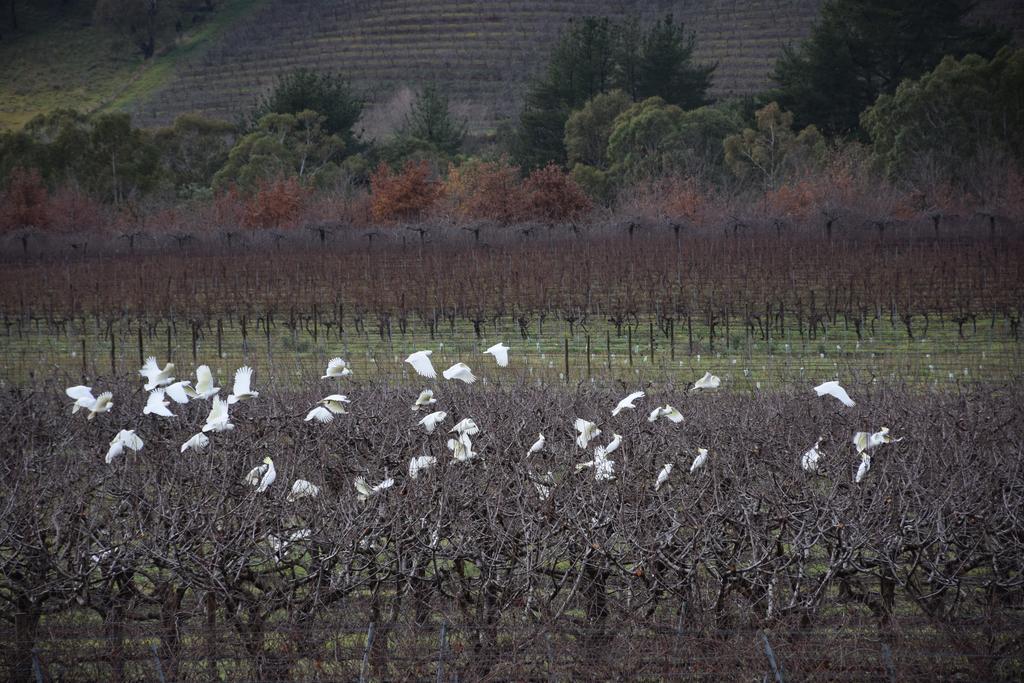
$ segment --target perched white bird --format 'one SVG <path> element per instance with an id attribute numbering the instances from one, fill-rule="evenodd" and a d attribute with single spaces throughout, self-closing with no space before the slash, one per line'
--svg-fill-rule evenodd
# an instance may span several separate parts
<path id="1" fill-rule="evenodd" d="M 853 437 L 853 442 L 859 454 L 883 444 L 889 443 L 903 439 L 893 439 L 889 434 L 889 428 L 883 426 L 880 431 L 874 433 L 860 432 L 856 432 Z"/>
<path id="2" fill-rule="evenodd" d="M 546 441 L 543 433 L 539 433 L 538 438 L 533 444 L 528 451 L 527 455 L 529 456 L 541 451 L 544 448 Z"/>
<path id="3" fill-rule="evenodd" d="M 113 406 L 113 397 L 112 393 L 108 391 L 100 394 L 93 403 L 92 405 L 87 407 L 89 414 L 86 419 L 91 420 L 98 414 L 109 412 Z"/>
<path id="4" fill-rule="evenodd" d="M 146 359 L 145 363 L 138 373 L 147 379 L 147 383 L 144 387 L 146 391 L 151 391 L 161 386 L 166 386 L 174 381 L 173 373 L 175 368 L 174 364 L 169 362 L 162 370 L 158 366 L 156 358 L 152 356 Z"/>
<path id="5" fill-rule="evenodd" d="M 135 434 L 134 430 L 120 430 L 110 443 L 108 451 L 105 458 L 105 462 L 109 464 L 123 453 L 125 448 L 135 451 L 141 450 L 144 446 L 142 439 Z"/>
<path id="6" fill-rule="evenodd" d="M 66 395 L 73 400 L 72 410 L 72 414 L 76 413 L 83 408 L 89 409 L 97 401 L 93 395 L 90 387 L 80 385 L 78 386 L 70 387 L 65 390 Z"/>
<path id="7" fill-rule="evenodd" d="M 434 456 L 425 455 L 411 458 L 409 465 L 409 475 L 411 479 L 418 479 L 419 473 L 425 471 L 436 464 L 437 460 Z"/>
<path id="8" fill-rule="evenodd" d="M 599 447 L 595 450 L 594 459 L 584 463 L 577 464 L 575 468 L 577 472 L 587 468 L 595 468 L 595 481 L 609 481 L 615 479 L 614 469 L 615 461 L 610 460 L 602 447 Z"/>
<path id="9" fill-rule="evenodd" d="M 380 483 L 372 487 L 367 483 L 364 477 L 357 477 L 353 483 L 358 493 L 357 498 L 360 502 L 364 502 L 370 498 L 391 487 L 394 485 L 394 479 L 390 478 L 386 479 Z"/>
<path id="10" fill-rule="evenodd" d="M 457 379 L 465 383 L 470 384 L 476 381 L 476 377 L 472 373 L 470 369 L 466 364 L 460 362 L 455 364 L 443 372 L 443 377 L 448 380 Z"/>
<path id="11" fill-rule="evenodd" d="M 243 366 L 236 370 L 232 392 L 228 398 L 228 403 L 233 404 L 239 401 L 247 400 L 253 398 L 258 397 L 259 393 L 251 389 L 251 382 L 253 371 L 249 366 Z"/>
<path id="12" fill-rule="evenodd" d="M 656 481 L 654 485 L 654 490 L 657 491 L 667 482 L 674 468 L 674 463 L 666 463 L 658 474 Z"/>
<path id="13" fill-rule="evenodd" d="M 321 379 L 327 379 L 344 377 L 352 375 L 352 371 L 348 366 L 347 362 L 339 357 L 337 357 L 330 360 L 326 369 L 326 374 L 321 377 Z"/>
<path id="14" fill-rule="evenodd" d="M 654 422 L 661 418 L 665 418 L 674 423 L 681 423 L 684 419 L 682 414 L 676 409 L 669 405 L 664 405 L 666 406 L 656 408 L 651 412 L 648 418 L 648 422 Z"/>
<path id="15" fill-rule="evenodd" d="M 458 462 L 467 462 L 475 458 L 478 454 L 472 450 L 472 444 L 468 434 L 463 434 L 457 439 L 448 439 L 447 444 L 448 449 L 452 451 L 453 459 Z"/>
<path id="16" fill-rule="evenodd" d="M 837 381 L 828 381 L 813 388 L 817 396 L 830 395 L 848 407 L 852 407 L 856 405 L 847 392 Z"/>
<path id="17" fill-rule="evenodd" d="M 412 353 L 404 361 L 410 364 L 418 375 L 429 378 L 436 378 L 436 372 L 433 367 L 429 357 L 433 354 L 431 350 L 425 350 Z"/>
<path id="18" fill-rule="evenodd" d="M 456 432 L 462 435 L 474 436 L 480 432 L 479 428 L 471 418 L 464 418 L 451 429 L 450 432 Z"/>
<path id="19" fill-rule="evenodd" d="M 809 472 L 816 472 L 818 469 L 818 463 L 821 453 L 817 450 L 823 438 L 819 437 L 814 445 L 801 456 L 801 466 L 804 471 Z"/>
<path id="20" fill-rule="evenodd" d="M 701 389 L 711 389 L 720 387 L 721 382 L 720 378 L 707 371 L 702 378 L 696 381 L 690 391 Z"/>
<path id="21" fill-rule="evenodd" d="M 206 448 L 209 444 L 209 438 L 204 433 L 200 432 L 191 437 L 184 443 L 182 445 L 180 450 L 183 454 L 187 450 L 200 451 Z"/>
<path id="22" fill-rule="evenodd" d="M 149 393 L 146 406 L 144 407 L 143 414 L 152 414 L 164 417 L 175 417 L 168 408 L 169 402 L 165 400 L 165 393 L 164 389 L 157 389 Z"/>
<path id="23" fill-rule="evenodd" d="M 438 424 L 444 421 L 447 417 L 447 413 L 443 411 L 437 411 L 427 415 L 417 423 L 424 426 L 426 433 L 432 433 Z"/>
<path id="24" fill-rule="evenodd" d="M 623 409 L 635 409 L 634 402 L 639 399 L 645 397 L 645 393 L 643 391 L 639 391 L 630 394 L 619 402 L 615 408 L 611 411 L 612 416 L 617 416 Z"/>
<path id="25" fill-rule="evenodd" d="M 690 471 L 691 475 L 701 468 L 706 464 L 708 457 L 708 450 L 704 448 L 698 448 L 698 453 L 691 466 Z"/>
<path id="26" fill-rule="evenodd" d="M 604 454 L 608 455 L 614 452 L 618 449 L 622 442 L 623 438 L 621 435 L 613 433 L 612 440 L 605 446 L 600 447 Z"/>
<path id="27" fill-rule="evenodd" d="M 187 404 L 190 398 L 190 392 L 195 393 L 192 389 L 191 382 L 187 380 L 183 380 L 167 385 L 163 390 L 167 396 L 179 404 Z"/>
<path id="28" fill-rule="evenodd" d="M 436 400 L 433 396 L 433 391 L 429 389 L 424 389 L 419 395 L 412 407 L 412 411 L 417 411 L 421 408 L 436 403 Z"/>
<path id="29" fill-rule="evenodd" d="M 234 425 L 229 420 L 229 403 L 216 395 L 213 400 L 213 404 L 202 431 L 205 432 L 222 432 L 234 429 Z"/>
<path id="30" fill-rule="evenodd" d="M 256 493 L 262 493 L 276 480 L 276 470 L 271 458 L 268 456 L 263 459 L 263 464 L 257 466 L 250 470 L 245 479 L 245 483 L 256 487 Z"/>
<path id="31" fill-rule="evenodd" d="M 320 491 L 320 487 L 304 479 L 298 479 L 293 484 L 290 492 L 287 497 L 287 501 L 290 502 L 306 497 L 315 497 L 319 495 Z"/>
<path id="32" fill-rule="evenodd" d="M 326 424 L 332 422 L 334 418 L 334 414 L 330 410 L 323 406 L 317 406 L 308 412 L 304 420 L 308 422 L 314 420 L 322 424 Z"/>
<path id="33" fill-rule="evenodd" d="M 199 366 L 196 370 L 196 376 L 197 380 L 194 387 L 188 382 L 183 388 L 190 398 L 205 400 L 211 398 L 219 393 L 220 388 L 214 386 L 213 376 L 209 366 L 204 364 Z"/>
<path id="34" fill-rule="evenodd" d="M 871 465 L 871 456 L 865 452 L 861 452 L 861 463 L 855 475 L 855 483 L 861 483 L 870 469 Z"/>
<path id="35" fill-rule="evenodd" d="M 589 442 L 601 434 L 601 430 L 593 423 L 577 417 L 573 425 L 578 433 L 576 440 L 577 445 L 581 448 L 586 448 Z"/>
<path id="36" fill-rule="evenodd" d="M 508 367 L 508 354 L 509 348 L 502 343 L 497 344 L 492 346 L 484 351 L 485 354 L 491 354 L 495 359 L 497 363 L 500 367 Z"/>

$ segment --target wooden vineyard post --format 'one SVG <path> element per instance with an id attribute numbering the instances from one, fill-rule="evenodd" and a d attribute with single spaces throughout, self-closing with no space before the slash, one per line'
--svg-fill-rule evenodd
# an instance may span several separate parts
<path id="1" fill-rule="evenodd" d="M 589 333 L 586 336 L 586 352 L 587 374 L 588 379 L 592 378 L 591 377 L 591 339 Z"/>
<path id="2" fill-rule="evenodd" d="M 81 350 L 82 368 L 82 372 L 83 376 L 87 375 L 87 368 L 86 345 L 86 340 L 84 336 L 82 336 L 80 342 L 81 340 Z"/>
<path id="3" fill-rule="evenodd" d="M 144 364 L 144 347 L 143 338 L 142 323 L 141 318 L 139 322 L 138 333 L 138 344 L 139 362 L 140 366 Z"/>
<path id="4" fill-rule="evenodd" d="M 650 356 L 650 360 L 653 365 L 655 358 L 655 345 L 653 325 L 653 320 L 649 322 L 649 334 Z"/>
<path id="5" fill-rule="evenodd" d="M 675 340 L 674 327 L 675 329 L 674 317 L 670 322 L 669 334 L 670 340 L 670 360 L 675 361 Z"/>
<path id="6" fill-rule="evenodd" d="M 564 337 L 564 356 L 565 378 L 565 382 L 568 383 L 569 381 L 569 341 L 568 337 Z"/>
<path id="7" fill-rule="evenodd" d="M 632 328 L 627 323 L 627 338 L 628 358 L 629 366 L 632 367 L 633 365 L 633 355 L 632 332 Z"/>
<path id="8" fill-rule="evenodd" d="M 610 331 L 606 331 L 606 356 L 607 368 L 610 372 L 612 366 L 611 363 L 611 352 Z"/>
<path id="9" fill-rule="evenodd" d="M 218 318 L 217 325 L 217 343 L 218 359 L 223 358 L 222 344 L 223 336 L 223 323 L 222 319 Z"/>
<path id="10" fill-rule="evenodd" d="M 110 359 L 111 375 L 117 375 L 116 364 L 116 339 L 112 323 L 108 331 L 110 338 Z"/>
<path id="11" fill-rule="evenodd" d="M 168 321 L 166 330 L 167 346 L 167 362 L 170 362 L 172 358 L 172 325 L 170 321 Z"/>

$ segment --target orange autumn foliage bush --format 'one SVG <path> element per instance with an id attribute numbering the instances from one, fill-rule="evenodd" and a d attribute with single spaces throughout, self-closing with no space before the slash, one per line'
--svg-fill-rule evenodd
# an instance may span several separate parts
<path id="1" fill-rule="evenodd" d="M 371 176 L 371 212 L 373 220 L 377 222 L 390 222 L 402 220 L 412 220 L 423 217 L 438 201 L 444 195 L 444 185 L 431 177 L 431 169 L 426 160 L 408 160 L 398 173 L 382 162 Z"/>
<path id="2" fill-rule="evenodd" d="M 0 208 L 0 226 L 6 230 L 15 230 L 25 228 L 45 228 L 49 225 L 48 200 L 48 192 L 37 169 L 27 169 L 18 167 L 12 170 L 9 175 L 7 185 Z"/>
<path id="3" fill-rule="evenodd" d="M 309 191 L 299 183 L 298 178 L 279 178 L 275 180 L 262 182 L 245 207 L 244 225 L 254 228 L 281 228 L 294 227 L 296 221 L 302 213 L 303 206 Z"/>
<path id="4" fill-rule="evenodd" d="M 523 191 L 525 195 L 524 217 L 537 220 L 552 221 L 561 221 L 577 219 L 592 209 L 591 201 L 575 181 L 563 170 L 553 162 L 544 167 L 534 170 L 523 183 Z"/>
<path id="5" fill-rule="evenodd" d="M 494 221 L 503 224 L 509 224 L 522 219 L 526 202 L 526 196 L 519 174 L 519 168 L 504 159 L 494 161 L 471 161 L 458 167 L 450 166 L 445 188 L 446 196 L 451 200 L 454 213 L 461 218 Z"/>

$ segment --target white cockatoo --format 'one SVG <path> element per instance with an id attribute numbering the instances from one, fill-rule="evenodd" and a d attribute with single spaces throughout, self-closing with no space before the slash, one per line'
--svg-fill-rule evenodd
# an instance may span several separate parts
<path id="1" fill-rule="evenodd" d="M 622 411 L 626 409 L 635 409 L 634 402 L 639 399 L 645 397 L 645 392 L 641 391 L 637 391 L 628 395 L 628 396 L 621 400 L 611 412 L 612 416 L 617 416 Z"/>
<path id="2" fill-rule="evenodd" d="M 357 491 L 357 499 L 361 502 L 365 502 L 370 498 L 393 486 L 394 482 L 394 478 L 388 478 L 376 485 L 371 487 L 364 477 L 357 477 L 353 483 Z"/>
<path id="3" fill-rule="evenodd" d="M 451 429 L 450 432 L 457 432 L 460 436 L 463 435 L 473 436 L 479 434 L 480 430 L 474 421 L 470 418 L 464 418 Z"/>
<path id="4" fill-rule="evenodd" d="M 695 382 L 691 390 L 691 391 L 703 389 L 711 389 L 720 387 L 721 382 L 720 378 L 707 371 L 704 376 Z"/>
<path id="5" fill-rule="evenodd" d="M 848 407 L 854 407 L 856 404 L 850 397 L 845 389 L 840 385 L 838 381 L 827 381 L 813 388 L 817 396 L 830 395 Z"/>
<path id="6" fill-rule="evenodd" d="M 428 434 L 432 433 L 438 424 L 444 421 L 447 417 L 447 413 L 444 411 L 437 411 L 427 415 L 417 423 L 423 426 Z"/>
<path id="7" fill-rule="evenodd" d="M 601 434 L 601 430 L 592 422 L 577 417 L 574 423 L 574 427 L 578 434 L 576 440 L 577 445 L 581 448 L 586 448 L 589 442 Z"/>
<path id="8" fill-rule="evenodd" d="M 448 439 L 447 446 L 452 453 L 453 459 L 458 462 L 468 462 L 478 455 L 472 448 L 472 444 L 468 434 L 461 434 L 458 439 Z"/>
<path id="9" fill-rule="evenodd" d="M 692 474 L 703 467 L 704 467 L 708 459 L 708 450 L 705 448 L 698 448 L 698 454 L 695 458 L 690 468 L 690 473 Z"/>
<path id="10" fill-rule="evenodd" d="M 620 446 L 624 438 L 621 435 L 613 433 L 612 440 L 606 445 L 601 448 L 604 454 L 608 455 L 616 451 Z"/>
<path id="11" fill-rule="evenodd" d="M 190 399 L 191 394 L 193 393 L 191 382 L 187 380 L 182 380 L 168 385 L 163 389 L 167 397 L 179 404 L 187 404 Z"/>
<path id="12" fill-rule="evenodd" d="M 862 432 L 856 432 L 853 437 L 852 441 L 856 448 L 858 453 L 862 453 L 883 444 L 899 441 L 903 439 L 893 439 L 890 435 L 890 431 L 888 427 L 882 427 L 879 431 L 874 433 Z"/>
<path id="13" fill-rule="evenodd" d="M 432 350 L 422 350 L 410 354 L 404 361 L 411 365 L 417 374 L 424 377 L 431 378 L 436 378 L 436 372 L 430 360 L 432 354 Z"/>
<path id="14" fill-rule="evenodd" d="M 209 438 L 204 433 L 200 432 L 191 437 L 181 445 L 180 451 L 183 453 L 187 450 L 200 451 L 206 448 L 209 444 Z"/>
<path id="15" fill-rule="evenodd" d="M 818 449 L 824 437 L 819 437 L 813 446 L 801 456 L 801 466 L 804 471 L 809 472 L 817 472 L 818 468 L 818 462 L 821 456 L 821 455 Z"/>
<path id="16" fill-rule="evenodd" d="M 527 455 L 529 456 L 539 452 L 544 449 L 546 440 L 543 433 L 539 433 L 538 438 L 533 444 L 528 451 Z"/>
<path id="17" fill-rule="evenodd" d="M 84 408 L 89 409 L 95 404 L 96 400 L 92 393 L 91 387 L 79 385 L 78 386 L 68 387 L 65 391 L 66 395 L 73 400 L 72 409 L 72 415 Z"/>
<path id="18" fill-rule="evenodd" d="M 107 391 L 100 394 L 89 408 L 88 406 L 89 414 L 86 419 L 91 420 L 98 414 L 109 412 L 113 406 L 113 396 L 111 392 Z"/>
<path id="19" fill-rule="evenodd" d="M 144 445 L 142 439 L 136 435 L 134 430 L 120 430 L 110 443 L 105 459 L 106 464 L 110 464 L 115 459 L 123 454 L 125 447 L 134 451 L 140 451 Z"/>
<path id="20" fill-rule="evenodd" d="M 471 384 L 476 381 L 476 377 L 472 373 L 469 367 L 464 363 L 460 362 L 453 365 L 442 373 L 444 378 L 448 380 L 457 379 L 467 384 Z"/>
<path id="21" fill-rule="evenodd" d="M 161 386 L 166 386 L 174 381 L 173 375 L 175 367 L 174 363 L 167 363 L 165 367 L 161 370 L 158 365 L 156 358 L 152 356 L 147 358 L 139 373 L 142 377 L 145 377 L 147 381 L 144 387 L 146 391 L 151 391 Z"/>
<path id="22" fill-rule="evenodd" d="M 411 458 L 409 465 L 409 477 L 416 480 L 421 472 L 425 471 L 436 464 L 437 460 L 434 456 L 425 455 Z"/>
<path id="23" fill-rule="evenodd" d="M 648 418 L 648 422 L 654 422 L 661 418 L 665 418 L 674 423 L 681 423 L 684 419 L 682 414 L 676 409 L 670 405 L 665 405 L 665 406 L 655 408 L 650 414 Z"/>
<path id="24" fill-rule="evenodd" d="M 214 396 L 211 410 L 202 429 L 203 432 L 223 432 L 233 430 L 234 426 L 229 420 L 229 403 L 218 396 Z"/>
<path id="25" fill-rule="evenodd" d="M 658 475 L 653 490 L 658 491 L 662 486 L 666 484 L 674 468 L 674 463 L 665 463 L 663 466 Z"/>
<path id="26" fill-rule="evenodd" d="M 495 360 L 500 367 L 507 367 L 509 362 L 508 357 L 509 348 L 502 343 L 498 343 L 490 347 L 483 352 L 486 354 L 491 354 L 495 359 Z"/>
<path id="27" fill-rule="evenodd" d="M 296 541 L 305 540 L 311 537 L 312 533 L 310 529 L 299 529 L 291 533 L 287 538 L 283 539 L 273 534 L 267 534 L 266 540 L 272 549 L 275 555 L 275 562 L 280 562 L 282 557 L 286 554 L 289 546 Z"/>
<path id="28" fill-rule="evenodd" d="M 236 370 L 232 392 L 228 398 L 228 403 L 230 404 L 258 397 L 259 393 L 251 389 L 251 383 L 253 371 L 249 366 L 242 366 Z"/>
<path id="29" fill-rule="evenodd" d="M 312 409 L 306 416 L 305 421 L 315 420 L 321 423 L 328 423 L 332 421 L 335 415 L 347 414 L 344 405 L 351 402 L 345 395 L 335 394 L 325 397 L 318 402 L 320 405 Z"/>
<path id="30" fill-rule="evenodd" d="M 326 379 L 346 377 L 352 375 L 352 371 L 348 366 L 347 362 L 339 357 L 337 357 L 330 360 L 326 369 L 326 374 L 321 377 L 321 379 Z"/>
<path id="31" fill-rule="evenodd" d="M 184 387 L 186 393 L 193 399 L 199 399 L 206 400 L 218 394 L 221 388 L 214 386 L 214 382 L 211 370 L 209 366 L 204 364 L 196 368 L 196 382 L 194 386 L 189 385 Z"/>
<path id="32" fill-rule="evenodd" d="M 595 472 L 595 481 L 609 481 L 615 479 L 614 468 L 616 462 L 608 458 L 603 447 L 598 447 L 595 451 L 593 460 L 578 464 L 574 467 L 577 472 L 587 468 L 593 468 Z"/>
<path id="33" fill-rule="evenodd" d="M 861 483 L 869 471 L 871 466 L 871 456 L 866 452 L 861 452 L 861 462 L 856 473 L 854 481 L 858 484 Z"/>
<path id="34" fill-rule="evenodd" d="M 276 480 L 276 470 L 272 459 L 268 456 L 263 459 L 263 464 L 258 465 L 248 472 L 245 478 L 245 483 L 256 487 L 256 493 L 262 493 Z"/>
<path id="35" fill-rule="evenodd" d="M 175 417 L 168 408 L 169 402 L 165 400 L 165 392 L 163 388 L 152 391 L 148 396 L 146 406 L 144 407 L 143 414 L 151 414 L 163 417 Z"/>
<path id="36" fill-rule="evenodd" d="M 298 479 L 293 484 L 290 492 L 287 497 L 287 502 L 292 502 L 305 497 L 315 497 L 319 495 L 320 491 L 320 487 L 304 479 Z"/>
<path id="37" fill-rule="evenodd" d="M 417 411 L 422 407 L 432 405 L 437 402 L 433 395 L 433 391 L 429 389 L 424 389 L 419 395 L 412 407 L 412 411 Z"/>

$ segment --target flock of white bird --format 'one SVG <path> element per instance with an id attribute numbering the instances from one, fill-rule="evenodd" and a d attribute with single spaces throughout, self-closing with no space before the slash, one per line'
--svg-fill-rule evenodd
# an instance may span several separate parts
<path id="1" fill-rule="evenodd" d="M 155 357 L 149 357 L 139 372 L 146 381 L 143 389 L 149 392 L 143 414 L 171 418 L 170 400 L 177 404 L 212 399 L 212 406 L 202 430 L 188 438 L 181 446 L 180 451 L 202 451 L 210 445 L 208 434 L 234 430 L 229 414 L 229 406 L 256 398 L 260 395 L 252 387 L 253 370 L 245 365 L 235 372 L 233 387 L 226 400 L 220 397 L 209 366 L 203 364 L 197 368 L 195 385 L 189 380 L 175 381 L 173 362 L 160 368 Z M 478 456 L 471 439 L 480 433 L 478 425 L 468 416 L 453 426 L 446 444 L 455 462 L 469 462 Z M 610 441 L 595 448 L 592 459 L 575 465 L 576 472 L 592 468 L 596 481 L 614 481 L 616 462 L 609 457 L 623 444 L 623 436 L 614 432 Z M 88 419 L 110 411 L 114 404 L 112 392 L 106 391 L 94 397 L 91 386 L 76 386 L 66 389 L 67 396 L 73 400 L 72 414 L 86 410 Z M 886 426 L 875 432 L 855 432 L 852 441 L 861 462 L 853 480 L 861 483 L 871 468 L 871 450 L 894 441 Z M 321 400 L 306 416 L 306 422 L 330 423 L 337 415 L 348 414 L 344 406 L 352 402 L 343 394 L 332 394 Z M 138 451 L 145 445 L 134 429 L 121 429 L 110 442 L 105 461 L 110 464 L 127 450 Z M 244 481 L 261 494 L 276 481 L 277 475 L 272 458 L 268 457 L 247 473 Z M 576 417 L 574 424 L 576 446 L 585 450 L 603 431 L 593 422 Z M 373 486 L 360 476 L 353 483 L 359 501 L 366 501 L 392 487 L 396 481 L 389 477 Z M 436 380 L 437 374 L 430 360 L 431 350 L 413 352 L 405 361 L 421 376 Z M 837 381 L 828 381 L 814 388 L 818 396 L 831 396 L 849 408 L 857 405 Z M 648 423 L 664 419 L 676 424 L 683 423 L 684 416 L 672 405 L 656 406 L 648 415 Z M 446 379 L 471 384 L 477 380 L 468 365 L 459 361 L 441 374 Z M 317 496 L 321 488 L 303 478 L 293 482 L 288 501 Z M 821 456 L 820 439 L 799 458 L 803 471 L 817 473 Z M 352 375 L 352 370 L 342 358 L 331 359 L 321 379 L 341 379 Z M 409 477 L 413 480 L 437 463 L 435 456 L 424 455 L 411 458 L 408 469 Z M 636 402 L 646 397 L 644 391 L 636 391 L 619 401 L 611 411 L 612 418 L 636 407 Z M 435 410 L 418 421 L 428 435 L 449 417 L 447 411 Z M 549 496 L 554 477 L 550 471 L 542 476 L 533 475 L 533 482 L 542 500 Z M 708 372 L 695 382 L 690 391 L 716 389 L 722 384 L 720 378 Z M 509 347 L 499 343 L 483 352 L 493 356 L 499 367 L 508 367 Z M 432 390 L 424 389 L 411 406 L 414 413 L 437 403 Z M 657 492 L 667 485 L 676 463 L 665 462 L 652 486 Z M 695 474 L 709 462 L 709 449 L 699 448 L 689 467 L 690 475 Z M 546 449 L 546 437 L 541 432 L 526 454 L 530 457 Z"/>

